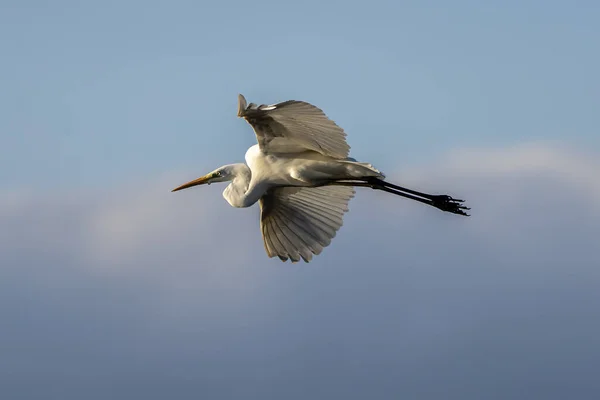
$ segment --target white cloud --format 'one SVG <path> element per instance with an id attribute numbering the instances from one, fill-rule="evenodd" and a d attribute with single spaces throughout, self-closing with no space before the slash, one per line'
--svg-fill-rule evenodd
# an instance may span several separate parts
<path id="1" fill-rule="evenodd" d="M 539 177 L 559 180 L 563 184 L 576 188 L 581 194 L 593 197 L 597 205 L 600 200 L 600 162 L 598 155 L 588 154 L 557 144 L 529 143 L 504 149 L 464 149 L 453 152 L 448 158 L 451 169 L 458 173 L 473 177 L 493 178 L 499 176 L 525 177 L 534 178 Z"/>
<path id="2" fill-rule="evenodd" d="M 169 190 L 192 175 L 179 173 L 104 191 L 66 193 L 8 192 L 0 197 L 0 219 L 4 227 L 1 248 L 24 249 L 42 254 L 57 254 L 93 274 L 127 277 L 155 282 L 170 291 L 180 288 L 191 291 L 201 283 L 205 288 L 225 287 L 240 292 L 252 291 L 264 283 L 262 275 L 254 276 L 252 265 L 263 265 L 269 268 L 290 267 L 266 256 L 259 230 L 259 211 L 257 206 L 250 209 L 232 209 L 221 196 L 224 185 L 215 185 L 174 193 Z M 439 163 L 388 174 L 388 178 L 403 185 L 428 192 L 446 193 L 464 198 L 473 209 L 471 218 L 466 219 L 383 193 L 360 188 L 342 228 L 332 243 L 311 265 L 328 265 L 348 253 L 356 255 L 362 251 L 378 252 L 391 257 L 398 243 L 389 244 L 390 238 L 421 234 L 415 245 L 444 246 L 444 235 L 452 235 L 451 242 L 459 246 L 469 240 L 469 246 L 496 246 L 500 244 L 514 248 L 540 248 L 545 242 L 557 242 L 567 227 L 574 235 L 594 236 L 600 214 L 600 183 L 595 176 L 600 167 L 600 162 L 573 151 L 560 150 L 560 146 L 529 144 L 505 149 L 463 149 L 451 153 Z"/>
<path id="3" fill-rule="evenodd" d="M 232 209 L 220 196 L 224 186 L 215 185 L 177 193 L 169 192 L 174 185 L 189 178 L 183 174 L 171 174 L 151 181 L 95 193 L 64 193 L 6 192 L 1 196 L 0 218 L 22 223 L 15 228 L 22 235 L 32 234 L 29 240 L 47 242 L 48 246 L 69 246 L 70 241 L 78 244 L 87 266 L 123 270 L 139 264 L 136 260 L 157 257 L 172 262 L 190 255 L 197 258 L 199 263 L 245 263 L 250 258 L 267 262 L 260 237 L 257 206 L 247 210 Z M 425 191 L 436 191 L 462 197 L 473 207 L 473 216 L 468 224 L 482 230 L 510 231 L 503 216 L 508 213 L 518 213 L 532 202 L 539 202 L 538 212 L 546 207 L 562 207 L 561 200 L 572 202 L 564 207 L 590 206 L 595 207 L 600 204 L 600 161 L 557 145 L 526 144 L 504 149 L 463 149 L 452 152 L 438 164 L 387 174 L 390 180 Z M 375 194 L 359 189 L 358 199 L 354 200 L 347 220 L 361 217 L 354 214 L 369 212 L 376 219 L 385 219 L 389 213 L 406 218 L 426 218 L 428 223 L 445 214 L 386 195 L 374 198 Z M 362 208 L 361 198 L 380 203 L 386 208 L 369 211 Z M 597 218 L 599 210 L 591 208 L 587 211 Z M 577 197 L 566 195 L 570 189 Z M 341 231 L 355 228 L 345 225 Z M 324 254 L 336 250 L 326 249 Z M 61 238 L 61 231 L 68 233 Z"/>

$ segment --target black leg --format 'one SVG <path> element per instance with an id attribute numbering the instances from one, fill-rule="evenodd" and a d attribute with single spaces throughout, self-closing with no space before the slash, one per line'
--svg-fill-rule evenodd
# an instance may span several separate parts
<path id="1" fill-rule="evenodd" d="M 338 181 L 330 182 L 329 184 L 346 186 L 369 187 L 373 189 L 380 190 L 397 195 L 429 205 L 444 211 L 460 215 L 469 216 L 464 210 L 469 210 L 471 209 L 460 204 L 465 201 L 463 200 L 453 199 L 452 197 L 445 195 L 432 195 L 419 192 L 408 189 L 377 179 L 368 179 L 368 182 L 354 181 Z"/>
<path id="2" fill-rule="evenodd" d="M 369 178 L 369 181 L 387 188 L 391 188 L 400 191 L 412 194 L 427 199 L 431 200 L 431 205 L 443 211 L 449 212 L 461 215 L 470 216 L 461 210 L 468 210 L 471 209 L 460 204 L 465 201 L 460 199 L 455 199 L 447 195 L 433 195 L 420 192 L 405 188 L 382 180 L 377 178 Z"/>

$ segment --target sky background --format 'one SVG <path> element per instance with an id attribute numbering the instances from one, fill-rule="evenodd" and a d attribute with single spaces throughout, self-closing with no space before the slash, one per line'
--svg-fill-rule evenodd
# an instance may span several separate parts
<path id="1" fill-rule="evenodd" d="M 600 368 L 600 130 L 600 52 L 600 4 L 590 1 L 451 1 L 206 2 L 200 1 L 3 1 L 0 9 L 0 397 L 14 399 L 226 399 L 243 398 L 278 399 L 335 398 L 358 399 L 597 399 L 600 395 L 597 373 Z M 222 184 L 171 194 L 170 189 L 226 163 L 239 162 L 256 139 L 248 125 L 235 117 L 238 92 L 256 104 L 301 99 L 317 105 L 346 130 L 354 158 L 373 163 L 394 182 L 425 191 L 450 194 L 468 200 L 473 216 L 467 219 L 377 192 L 359 190 L 341 230 L 328 248 L 309 264 L 285 264 L 266 256 L 258 228 L 259 208 L 233 209 L 221 198 Z"/>

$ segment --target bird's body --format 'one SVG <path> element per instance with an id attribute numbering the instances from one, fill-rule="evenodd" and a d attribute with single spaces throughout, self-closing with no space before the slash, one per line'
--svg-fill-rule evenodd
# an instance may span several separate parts
<path id="1" fill-rule="evenodd" d="M 226 166 L 235 170 L 235 177 L 222 194 L 232 207 L 248 207 L 254 204 L 270 189 L 276 187 L 313 187 L 332 180 L 340 180 L 359 179 L 367 177 L 378 177 L 383 179 L 384 175 L 369 164 L 360 163 L 350 159 L 346 160 L 340 160 L 312 151 L 306 151 L 295 153 L 266 154 L 260 150 L 259 145 L 252 145 L 245 154 L 246 164 L 233 164 Z"/>
<path id="2" fill-rule="evenodd" d="M 302 259 L 307 262 L 329 244 L 342 224 L 343 215 L 348 209 L 348 203 L 355 193 L 354 186 L 364 186 L 382 190 L 432 205 L 445 211 L 466 215 L 462 210 L 467 208 L 457 204 L 463 200 L 455 200 L 448 196 L 429 195 L 400 187 L 384 181 L 385 175 L 370 164 L 360 162 L 348 157 L 349 147 L 345 140 L 346 133 L 325 115 L 322 111 L 309 103 L 294 100 L 272 105 L 248 105 L 244 97 L 239 95 L 238 116 L 247 120 L 255 130 L 258 144 L 250 147 L 245 155 L 246 164 L 230 164 L 172 190 L 175 191 L 202 184 L 231 181 L 222 194 L 230 205 L 239 208 L 249 207 L 258 202 L 261 207 L 261 226 L 266 252 L 271 257 L 277 256 L 284 261 L 290 259 L 294 262 Z"/>
<path id="3" fill-rule="evenodd" d="M 339 179 L 358 179 L 368 176 L 384 177 L 381 173 L 369 164 L 360 163 L 350 159 L 336 159 L 310 150 L 297 153 L 264 154 L 257 144 L 248 149 L 245 156 L 246 162 L 252 172 L 262 179 L 267 180 L 276 185 L 307 186 L 312 186 L 324 180 Z"/>

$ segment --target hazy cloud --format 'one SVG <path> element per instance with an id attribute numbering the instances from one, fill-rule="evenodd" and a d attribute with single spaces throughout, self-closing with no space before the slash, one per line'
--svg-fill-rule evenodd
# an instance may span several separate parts
<path id="1" fill-rule="evenodd" d="M 4 328 L 0 334 L 0 387 L 10 398 L 135 398 L 307 398 L 504 398 L 593 398 L 600 393 L 594 372 L 600 368 L 599 284 L 600 188 L 597 177 L 600 164 L 594 157 L 555 145 L 533 144 L 506 149 L 462 149 L 433 166 L 419 166 L 398 172 L 386 171 L 389 179 L 412 187 L 463 197 L 473 207 L 471 219 L 462 218 L 378 192 L 359 190 L 343 227 L 330 246 L 310 264 L 285 264 L 266 257 L 258 229 L 258 207 L 247 210 L 232 209 L 221 197 L 222 185 L 173 194 L 169 190 L 191 174 L 173 174 L 133 186 L 77 193 L 10 192 L 0 195 L 0 314 Z"/>

